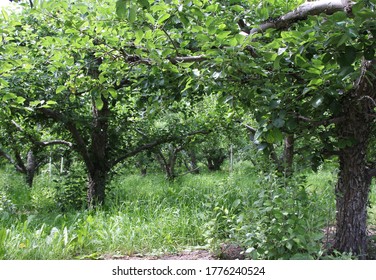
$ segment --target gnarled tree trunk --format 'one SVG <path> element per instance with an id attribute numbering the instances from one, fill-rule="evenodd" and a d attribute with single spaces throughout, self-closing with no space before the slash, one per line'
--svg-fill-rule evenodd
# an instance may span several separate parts
<path id="1" fill-rule="evenodd" d="M 337 124 L 337 138 L 341 141 L 348 141 L 348 145 L 339 150 L 339 156 L 340 170 L 338 176 L 338 181 L 336 187 L 336 219 L 337 227 L 334 248 L 341 252 L 350 252 L 356 255 L 361 259 L 365 258 L 367 253 L 367 238 L 366 234 L 367 226 L 367 209 L 371 180 L 371 174 L 367 166 L 367 154 L 368 144 L 372 127 L 372 118 L 371 114 L 375 105 L 373 99 L 376 95 L 374 85 L 371 81 L 375 79 L 368 77 L 368 71 L 375 73 L 375 69 L 376 61 L 363 61 L 362 74 L 356 83 L 354 89 L 347 93 L 342 103 L 342 115 L 345 120 Z"/>
<path id="2" fill-rule="evenodd" d="M 336 208 L 337 212 L 336 217 L 337 227 L 334 248 L 341 252 L 351 252 L 359 256 L 359 258 L 364 258 L 367 251 L 366 233 L 367 225 L 367 208 L 368 196 L 370 188 L 371 179 L 367 172 L 366 157 L 367 145 L 369 133 L 369 125 L 356 118 L 340 125 L 339 132 L 345 137 L 354 137 L 356 142 L 351 146 L 341 149 L 339 154 L 340 170 L 338 176 L 338 181 L 336 187 Z"/>

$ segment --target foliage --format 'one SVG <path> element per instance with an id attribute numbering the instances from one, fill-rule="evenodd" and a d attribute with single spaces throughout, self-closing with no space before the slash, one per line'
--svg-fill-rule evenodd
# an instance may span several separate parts
<path id="1" fill-rule="evenodd" d="M 16 207 L 14 203 L 7 197 L 6 193 L 1 191 L 0 194 L 0 220 L 9 218 L 9 216 L 15 213 L 16 209 Z"/>
<path id="2" fill-rule="evenodd" d="M 263 179 L 255 180 L 251 188 L 240 192 L 231 178 L 224 181 L 227 191 L 208 204 L 212 218 L 206 225 L 205 235 L 209 243 L 215 247 L 221 242 L 240 244 L 244 249 L 246 257 L 254 259 L 321 259 L 326 252 L 322 242 L 324 235 L 322 229 L 333 221 L 334 217 L 330 210 L 334 204 L 327 205 L 328 200 L 334 201 L 333 194 L 320 190 L 310 189 L 304 178 L 284 180 L 277 176 L 271 175 L 266 175 Z"/>
<path id="3" fill-rule="evenodd" d="M 316 171 L 326 157 L 338 156 L 340 162 L 337 189 L 337 208 L 339 212 L 338 231 L 345 235 L 347 242 L 337 239 L 336 246 L 341 250 L 365 254 L 365 206 L 368 197 L 369 177 L 376 174 L 375 163 L 367 145 L 374 132 L 375 82 L 375 1 L 359 1 L 335 10 L 329 1 L 323 14 L 310 10 L 312 17 L 297 12 L 314 4 L 310 1 L 295 9 L 302 1 L 176 1 L 99 1 L 61 1 L 39 1 L 35 8 L 22 10 L 19 16 L 2 11 L 2 39 L 0 66 L 1 113 L 0 130 L 8 136 L 1 144 L 1 155 L 9 159 L 4 151 L 12 151 L 20 159 L 19 147 L 33 148 L 29 135 L 36 139 L 52 135 L 72 141 L 88 176 L 88 206 L 104 204 L 109 175 L 115 166 L 138 153 L 166 146 L 173 147 L 191 145 L 197 134 L 206 134 L 219 128 L 221 137 L 238 115 L 241 123 L 247 113 L 256 127 L 252 140 L 267 153 L 272 154 L 289 136 L 295 139 L 302 162 L 309 160 Z M 310 193 L 293 179 L 280 182 L 271 175 L 269 181 L 260 182 L 256 192 L 234 200 L 232 190 L 223 194 L 223 200 L 211 206 L 213 218 L 208 230 L 220 238 L 229 233 L 221 227 L 230 228 L 231 235 L 244 233 L 249 254 L 255 257 L 275 258 L 308 255 L 320 256 L 315 243 L 317 228 L 311 227 L 308 210 L 318 198 L 314 192 Z M 214 110 L 209 106 L 203 106 L 203 113 L 189 110 L 207 98 L 218 99 L 221 110 Z M 75 204 L 76 194 L 70 187 L 60 189 L 64 204 Z M 8 125 L 15 121 L 32 133 L 17 133 L 16 144 L 9 140 L 15 133 Z M 54 193 L 45 187 L 46 193 L 31 194 L 33 200 L 43 205 Z M 247 211 L 246 224 L 235 226 L 241 216 L 241 206 Z M 50 229 L 48 236 L 52 238 L 70 230 L 65 228 L 56 230 Z M 290 11 L 297 17 L 289 22 L 280 16 Z M 348 235 L 348 222 L 358 233 Z M 226 146 L 227 142 L 220 139 L 214 146 Z M 225 148 L 221 147 L 206 153 L 224 152 Z M 347 191 L 357 189 L 361 199 Z M 89 214 L 84 220 L 90 227 L 92 222 Z M 281 237 L 272 249 L 270 241 Z M 176 190 L 168 188 L 172 198 Z M 323 225 L 313 217 L 316 226 Z M 352 219 L 356 214 L 363 216 L 359 219 Z M 263 217 L 254 223 L 260 212 Z M 296 232 L 291 232 L 290 226 L 296 227 Z M 43 135 L 37 134 L 42 125 Z M 360 164 L 347 164 L 353 160 Z M 250 199 L 257 209 L 250 206 Z"/>
<path id="4" fill-rule="evenodd" d="M 83 172 L 79 169 L 66 176 L 60 177 L 59 180 L 55 180 L 54 188 L 56 192 L 54 200 L 55 198 L 56 203 L 61 210 L 66 211 L 69 209 L 80 209 L 85 208 L 86 204 L 86 187 L 85 183 L 86 179 L 82 174 Z"/>

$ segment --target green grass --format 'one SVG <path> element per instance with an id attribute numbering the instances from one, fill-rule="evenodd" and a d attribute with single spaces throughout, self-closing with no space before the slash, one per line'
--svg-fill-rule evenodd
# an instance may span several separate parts
<path id="1" fill-rule="evenodd" d="M 0 259 L 66 259 L 97 258 L 105 254 L 115 255 L 132 254 L 155 254 L 172 253 L 194 247 L 214 249 L 222 242 L 244 243 L 248 247 L 268 241 L 268 236 L 282 237 L 277 246 L 282 253 L 294 245 L 300 253 L 305 244 L 299 244 L 316 235 L 326 223 L 334 219 L 333 172 L 324 170 L 317 174 L 307 173 L 307 182 L 303 183 L 304 192 L 292 187 L 276 192 L 275 179 L 267 179 L 244 164 L 245 168 L 237 167 L 230 176 L 227 172 L 207 173 L 180 177 L 174 182 L 167 182 L 163 175 L 153 174 L 143 177 L 136 175 L 122 175 L 115 178 L 108 187 L 106 206 L 95 210 L 81 210 L 67 209 L 63 212 L 56 201 L 58 183 L 45 176 L 38 176 L 32 189 L 28 188 L 20 175 L 10 170 L 0 170 L 0 197 L 3 201 L 0 212 Z M 294 225 L 302 232 L 290 240 L 286 239 L 288 232 L 281 232 L 281 228 L 291 228 L 286 222 L 294 221 Z M 295 214 L 284 209 L 289 205 L 301 212 L 300 218 L 295 218 Z M 272 215 L 281 215 L 282 227 L 278 221 L 274 224 Z M 252 225 L 258 226 L 260 235 L 256 237 L 251 235 L 255 230 Z M 306 202 L 297 203 L 299 195 L 305 195 Z M 268 206 L 271 202 L 277 204 L 272 207 Z"/>
<path id="2" fill-rule="evenodd" d="M 0 242 L 0 259 L 64 259 L 79 258 L 87 256 L 91 257 L 107 253 L 114 254 L 128 254 L 137 253 L 160 254 L 164 252 L 176 252 L 188 247 L 206 245 L 203 235 L 204 226 L 208 218 L 203 211 L 208 195 L 214 193 L 216 182 L 221 180 L 227 175 L 219 173 L 197 176 L 187 176 L 173 183 L 166 182 L 163 175 L 150 175 L 145 178 L 135 175 L 125 176 L 113 181 L 109 187 L 107 204 L 105 208 L 92 211 L 85 210 L 81 211 L 70 210 L 66 212 L 61 212 L 54 201 L 54 193 L 53 182 L 45 178 L 38 178 L 33 189 L 28 189 L 18 174 L 2 172 L 0 188 L 14 206 L 16 210 L 2 211 L 1 215 Z"/>

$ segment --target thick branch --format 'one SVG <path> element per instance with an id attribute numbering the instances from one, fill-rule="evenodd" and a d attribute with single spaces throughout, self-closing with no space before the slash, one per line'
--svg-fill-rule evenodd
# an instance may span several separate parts
<path id="1" fill-rule="evenodd" d="M 12 164 L 14 165 L 16 169 L 22 173 L 27 173 L 27 169 L 24 163 L 20 154 L 17 150 L 14 149 L 15 158 L 15 162 Z"/>
<path id="2" fill-rule="evenodd" d="M 272 28 L 280 30 L 289 27 L 294 23 L 298 21 L 304 20 L 310 15 L 318 15 L 323 13 L 329 15 L 334 13 L 338 11 L 344 11 L 350 14 L 351 8 L 351 2 L 346 0 L 319 0 L 321 1 L 306 2 L 294 10 L 276 19 L 273 19 L 267 22 L 266 22 L 255 28 L 251 29 L 250 35 L 257 33 L 266 31 L 268 29 Z"/>
<path id="3" fill-rule="evenodd" d="M 340 11 L 344 11 L 348 14 L 351 14 L 351 8 L 353 3 L 349 0 L 319 0 L 321 1 L 306 2 L 287 14 L 283 15 L 276 19 L 272 19 L 264 23 L 259 26 L 252 29 L 248 32 L 244 21 L 240 20 L 238 24 L 243 34 L 252 35 L 258 33 L 263 32 L 271 28 L 279 30 L 288 28 L 294 23 L 303 20 L 307 19 L 308 16 L 312 15 L 316 15 L 325 14 L 330 15 L 336 12 Z M 200 62 L 208 59 L 203 55 L 198 56 L 178 57 L 172 57 L 168 58 L 171 63 L 175 64 L 179 63 Z M 251 52 L 252 56 L 255 55 Z"/>
<path id="4" fill-rule="evenodd" d="M 62 113 L 45 108 L 40 108 L 39 111 L 44 115 L 47 117 L 52 119 L 64 125 L 66 128 L 71 134 L 76 143 L 76 150 L 81 154 L 86 165 L 89 170 L 93 169 L 93 164 L 90 158 L 86 143 L 85 142 L 80 133 L 75 125 L 72 121 L 65 121 L 65 117 Z"/>

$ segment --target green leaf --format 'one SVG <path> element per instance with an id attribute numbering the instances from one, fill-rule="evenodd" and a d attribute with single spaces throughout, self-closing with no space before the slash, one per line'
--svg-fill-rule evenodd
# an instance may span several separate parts
<path id="1" fill-rule="evenodd" d="M 295 57 L 294 61 L 297 66 L 304 67 L 302 66 L 307 65 L 307 60 L 303 57 L 301 55 L 297 54 Z"/>
<path id="2" fill-rule="evenodd" d="M 279 142 L 283 140 L 283 136 L 282 132 L 278 129 L 277 128 L 273 128 L 273 129 L 268 131 L 267 133 L 266 140 L 270 144 Z"/>
<path id="3" fill-rule="evenodd" d="M 117 97 L 117 91 L 113 88 L 109 88 L 108 91 L 112 97 L 116 99 Z"/>
<path id="4" fill-rule="evenodd" d="M 137 45 L 140 43 L 144 36 L 144 31 L 140 29 L 136 31 L 135 34 L 136 39 L 134 43 Z"/>
<path id="5" fill-rule="evenodd" d="M 348 35 L 349 34 L 343 34 L 337 43 L 337 47 L 338 47 L 346 43 L 350 38 Z"/>
<path id="6" fill-rule="evenodd" d="M 155 20 L 153 16 L 149 13 L 145 13 L 145 16 L 149 21 L 152 25 L 155 25 Z"/>
<path id="7" fill-rule="evenodd" d="M 319 78 L 317 79 L 312 79 L 308 85 L 308 87 L 313 86 L 318 86 L 322 85 L 324 81 L 322 80 L 324 79 Z"/>
<path id="8" fill-rule="evenodd" d="M 158 24 L 161 24 L 165 21 L 170 18 L 170 14 L 164 14 L 160 16 L 158 20 Z"/>
<path id="9" fill-rule="evenodd" d="M 134 23 L 136 19 L 137 13 L 137 6 L 135 5 L 131 5 L 133 6 L 130 6 L 128 13 L 128 19 L 130 23 Z"/>
<path id="10" fill-rule="evenodd" d="M 13 93 L 7 93 L 3 96 L 2 101 L 6 101 L 17 98 L 17 95 Z"/>
<path id="11" fill-rule="evenodd" d="M 186 29 L 190 24 L 190 23 L 188 19 L 183 13 L 179 13 L 179 16 L 180 20 Z"/>
<path id="12" fill-rule="evenodd" d="M 99 97 L 97 97 L 95 101 L 95 105 L 98 110 L 102 110 L 104 104 L 102 99 L 100 95 Z"/>
<path id="13" fill-rule="evenodd" d="M 274 119 L 273 122 L 272 122 L 275 127 L 280 128 L 284 126 L 285 122 L 282 118 L 276 118 L 278 119 Z"/>
<path id="14" fill-rule="evenodd" d="M 346 46 L 345 51 L 341 53 L 340 54 L 337 59 L 338 64 L 342 67 L 350 66 L 355 60 L 357 55 L 357 49 L 351 46 Z"/>
<path id="15" fill-rule="evenodd" d="M 62 85 L 59 85 L 56 90 L 56 94 L 58 94 L 65 90 L 66 90 L 66 86 Z"/>
<path id="16" fill-rule="evenodd" d="M 100 83 L 102 84 L 106 82 L 107 78 L 106 80 L 105 73 L 101 72 L 103 73 L 100 73 L 98 78 Z"/>
<path id="17" fill-rule="evenodd" d="M 142 7 L 143 8 L 148 9 L 150 8 L 150 4 L 148 0 L 138 0 L 138 2 Z"/>
<path id="18" fill-rule="evenodd" d="M 19 105 L 23 105 L 26 100 L 24 97 L 18 96 L 16 99 L 16 103 L 21 104 Z"/>
<path id="19" fill-rule="evenodd" d="M 221 40 L 222 40 L 228 37 L 229 33 L 230 34 L 232 33 L 229 31 L 220 31 L 220 32 L 216 34 L 216 37 Z"/>
<path id="20" fill-rule="evenodd" d="M 5 21 L 8 21 L 9 19 L 9 17 L 5 10 L 6 9 L 1 9 L 3 17 L 4 17 Z"/>
<path id="21" fill-rule="evenodd" d="M 127 4 L 128 0 L 118 0 L 116 3 L 116 13 L 118 17 L 123 19 L 127 18 L 128 13 L 127 12 Z"/>

